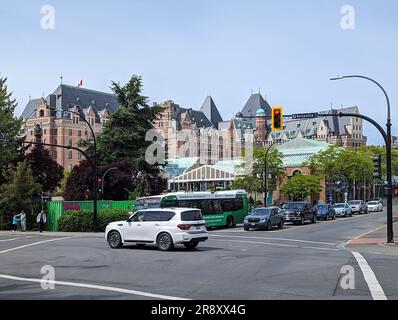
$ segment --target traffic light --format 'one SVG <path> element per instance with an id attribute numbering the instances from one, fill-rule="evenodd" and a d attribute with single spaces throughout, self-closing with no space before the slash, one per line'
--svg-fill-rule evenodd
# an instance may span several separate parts
<path id="1" fill-rule="evenodd" d="M 377 157 L 373 157 L 373 177 L 376 179 L 380 179 L 382 178 L 381 165 L 381 157 L 379 156 L 375 156 Z"/>
<path id="2" fill-rule="evenodd" d="M 99 178 L 97 180 L 97 192 L 101 194 L 102 192 L 102 180 L 103 179 Z"/>
<path id="3" fill-rule="evenodd" d="M 275 107 L 272 107 L 271 123 L 271 127 L 272 131 L 279 131 L 283 130 L 283 107 L 279 106 Z"/>

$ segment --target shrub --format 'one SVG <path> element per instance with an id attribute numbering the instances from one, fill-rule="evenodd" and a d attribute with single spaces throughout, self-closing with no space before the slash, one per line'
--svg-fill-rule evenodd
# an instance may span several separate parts
<path id="1" fill-rule="evenodd" d="M 87 210 L 80 211 L 67 211 L 62 215 L 58 221 L 58 226 L 57 230 L 65 232 L 89 232 L 93 230 L 93 225 L 92 212 Z M 97 216 L 98 226 L 98 231 L 105 231 L 106 225 L 111 222 L 115 221 L 126 220 L 129 215 L 127 211 L 120 209 L 107 209 L 99 211 Z"/>

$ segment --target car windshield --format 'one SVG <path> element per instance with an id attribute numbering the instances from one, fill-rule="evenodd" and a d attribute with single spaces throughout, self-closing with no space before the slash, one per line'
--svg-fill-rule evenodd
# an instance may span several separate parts
<path id="1" fill-rule="evenodd" d="M 301 203 L 288 203 L 283 206 L 283 209 L 292 210 L 303 210 L 305 206 L 305 204 Z"/>
<path id="2" fill-rule="evenodd" d="M 369 202 L 368 205 L 378 205 L 378 202 L 372 201 L 373 202 Z"/>
<path id="3" fill-rule="evenodd" d="M 140 198 L 136 200 L 136 208 L 139 210 L 149 208 L 160 208 L 160 205 L 161 197 L 148 197 L 146 198 Z"/>
<path id="4" fill-rule="evenodd" d="M 251 213 L 251 215 L 267 215 L 271 213 L 272 209 L 270 208 L 256 208 L 258 209 L 253 209 Z"/>
<path id="5" fill-rule="evenodd" d="M 328 205 L 322 204 L 324 205 L 317 205 L 317 209 L 328 209 Z"/>
<path id="6" fill-rule="evenodd" d="M 361 203 L 361 201 L 352 201 L 348 204 L 353 205 L 360 205 Z"/>
<path id="7" fill-rule="evenodd" d="M 346 205 L 342 203 L 340 204 L 336 204 L 335 203 L 334 208 L 344 208 L 345 206 Z"/>

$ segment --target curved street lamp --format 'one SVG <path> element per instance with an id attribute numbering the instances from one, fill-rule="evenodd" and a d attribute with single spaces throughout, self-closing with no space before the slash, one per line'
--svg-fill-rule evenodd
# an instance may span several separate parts
<path id="1" fill-rule="evenodd" d="M 107 173 L 113 170 L 117 170 L 119 168 L 117 167 L 112 167 L 107 170 L 105 172 L 102 177 L 101 184 L 102 182 L 101 191 L 102 197 L 103 199 L 104 191 L 104 181 Z"/>
<path id="2" fill-rule="evenodd" d="M 359 75 L 348 75 L 344 76 L 339 76 L 333 77 L 329 80 L 340 80 L 350 78 L 359 78 L 364 79 L 370 81 L 378 86 L 382 91 L 386 99 L 387 105 L 387 137 L 386 141 L 387 165 L 387 188 L 385 189 L 387 194 L 387 243 L 394 243 L 393 217 L 392 202 L 393 198 L 392 187 L 393 186 L 392 179 L 392 142 L 391 129 L 392 125 L 391 120 L 391 110 L 390 101 L 386 91 L 382 86 L 382 85 L 373 79 L 365 76 Z"/>

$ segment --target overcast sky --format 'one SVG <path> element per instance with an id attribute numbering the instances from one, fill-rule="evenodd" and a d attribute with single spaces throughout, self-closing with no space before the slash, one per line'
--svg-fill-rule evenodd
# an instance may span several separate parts
<path id="1" fill-rule="evenodd" d="M 172 100 L 184 107 L 199 108 L 207 95 L 212 95 L 224 119 L 228 119 L 243 107 L 251 92 L 261 91 L 271 105 L 283 105 L 287 113 L 308 112 L 343 106 L 358 105 L 363 113 L 385 124 L 386 102 L 380 90 L 366 81 L 357 79 L 332 82 L 327 79 L 336 74 L 361 74 L 373 77 L 384 85 L 390 95 L 393 113 L 394 134 L 398 134 L 397 109 L 398 89 L 398 42 L 397 1 L 347 0 L 299 0 L 258 1 L 208 0 L 50 1 L 0 0 L 0 73 L 8 78 L 8 84 L 20 104 L 16 113 L 20 115 L 30 95 L 34 98 L 49 94 L 59 85 L 61 73 L 66 84 L 77 85 L 82 78 L 86 88 L 109 91 L 111 80 L 126 82 L 132 74 L 143 75 L 144 93 L 153 101 Z M 42 29 L 43 5 L 50 5 L 55 9 L 54 29 Z M 352 18 L 345 27 L 355 24 L 354 29 L 342 29 L 341 20 L 347 14 L 341 12 L 343 5 L 351 5 L 355 10 L 355 22 Z M 381 139 L 375 130 L 366 125 L 365 131 L 370 143 L 381 143 Z"/>

